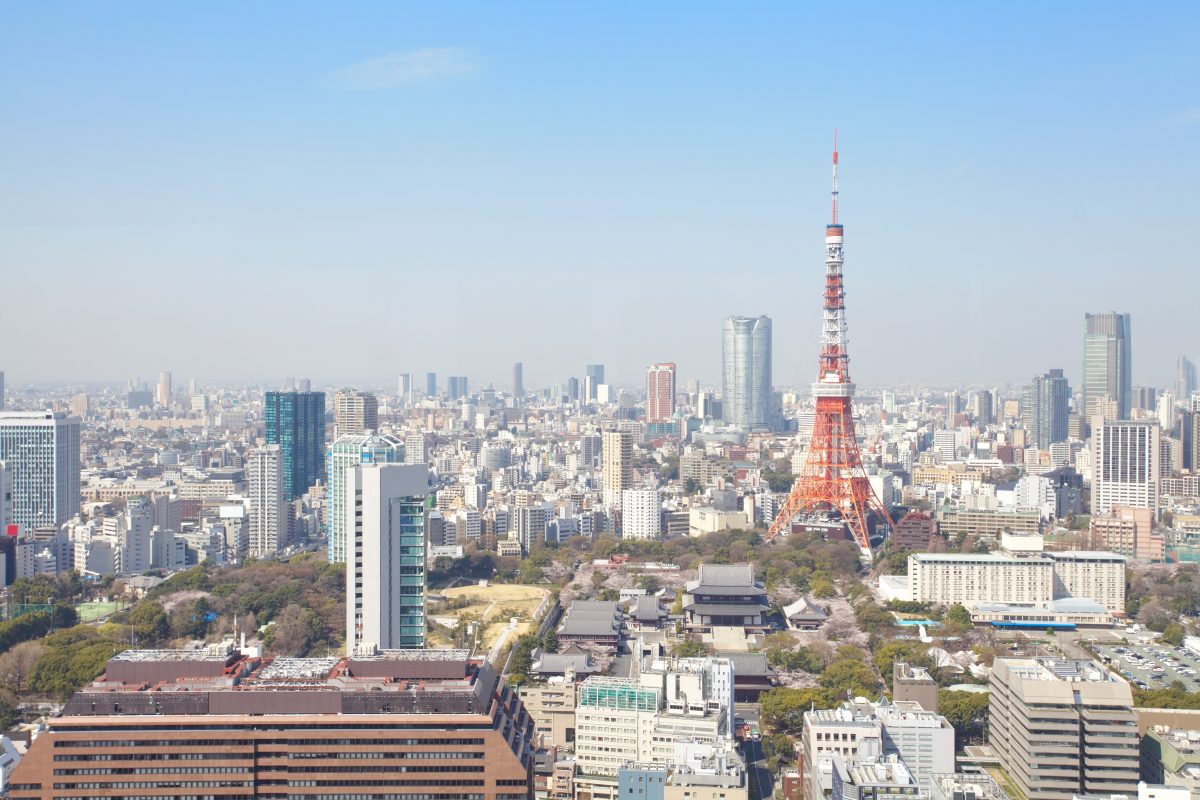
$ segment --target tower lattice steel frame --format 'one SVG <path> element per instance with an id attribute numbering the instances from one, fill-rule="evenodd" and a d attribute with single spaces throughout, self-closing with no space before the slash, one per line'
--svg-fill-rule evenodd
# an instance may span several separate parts
<path id="1" fill-rule="evenodd" d="M 816 403 L 814 426 L 803 466 L 784 505 L 769 529 L 768 539 L 790 532 L 795 517 L 806 511 L 829 507 L 840 514 L 866 558 L 871 554 L 869 531 L 867 521 L 869 512 L 874 509 L 890 527 L 891 521 L 888 512 L 874 492 L 862 464 L 852 413 L 852 401 L 855 387 L 850 379 L 848 367 L 848 344 L 843 277 L 843 228 L 838 219 L 838 152 L 835 132 L 833 156 L 832 221 L 826 227 L 826 275 L 824 292 L 822 337 L 817 381 L 811 387 Z"/>

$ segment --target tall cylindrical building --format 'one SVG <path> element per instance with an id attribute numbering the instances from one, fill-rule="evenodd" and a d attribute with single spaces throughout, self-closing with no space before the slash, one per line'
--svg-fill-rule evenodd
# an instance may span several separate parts
<path id="1" fill-rule="evenodd" d="M 765 430 L 771 428 L 772 368 L 771 337 L 771 320 L 765 315 L 754 317 L 730 316 L 724 321 L 723 336 L 723 393 L 722 402 L 723 418 L 726 423 L 750 430 Z"/>

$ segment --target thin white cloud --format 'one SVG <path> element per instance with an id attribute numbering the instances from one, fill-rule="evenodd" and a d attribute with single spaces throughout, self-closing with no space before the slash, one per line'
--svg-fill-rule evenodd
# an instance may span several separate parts
<path id="1" fill-rule="evenodd" d="M 1172 120 L 1177 124 L 1189 125 L 1190 124 L 1200 123 L 1200 106 L 1196 106 L 1178 112 L 1172 115 Z"/>
<path id="2" fill-rule="evenodd" d="M 475 73 L 480 70 L 480 63 L 472 51 L 461 47 L 430 47 L 392 53 L 348 66 L 329 73 L 322 82 L 329 87 L 350 91 L 373 91 L 407 87 Z"/>

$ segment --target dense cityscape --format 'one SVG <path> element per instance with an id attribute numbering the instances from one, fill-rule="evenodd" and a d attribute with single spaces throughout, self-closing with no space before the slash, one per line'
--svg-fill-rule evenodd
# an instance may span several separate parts
<path id="1" fill-rule="evenodd" d="M 288 7 L 0 7 L 0 95 L 6 98 L 0 268 L 6 346 L 0 349 L 0 798 L 23 800 L 272 798 L 286 800 L 1200 800 L 1200 347 L 1195 334 L 1194 127 L 1194 9 L 923 7 L 722 7 L 553 5 Z"/>

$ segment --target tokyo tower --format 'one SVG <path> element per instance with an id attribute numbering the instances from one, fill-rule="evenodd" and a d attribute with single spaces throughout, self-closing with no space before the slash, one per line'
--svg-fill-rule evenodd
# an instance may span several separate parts
<path id="1" fill-rule="evenodd" d="M 872 556 L 867 518 L 872 509 L 890 525 L 891 521 L 887 511 L 874 493 L 862 464 L 852 414 L 852 401 L 855 387 L 849 376 L 843 277 L 843 228 L 838 219 L 838 151 L 835 131 L 833 156 L 832 219 L 825 229 L 826 259 L 822 336 L 817 379 L 811 388 L 816 404 L 814 425 L 804 464 L 785 503 L 769 529 L 768 540 L 790 532 L 793 521 L 800 513 L 830 508 L 840 515 L 867 560 Z"/>

